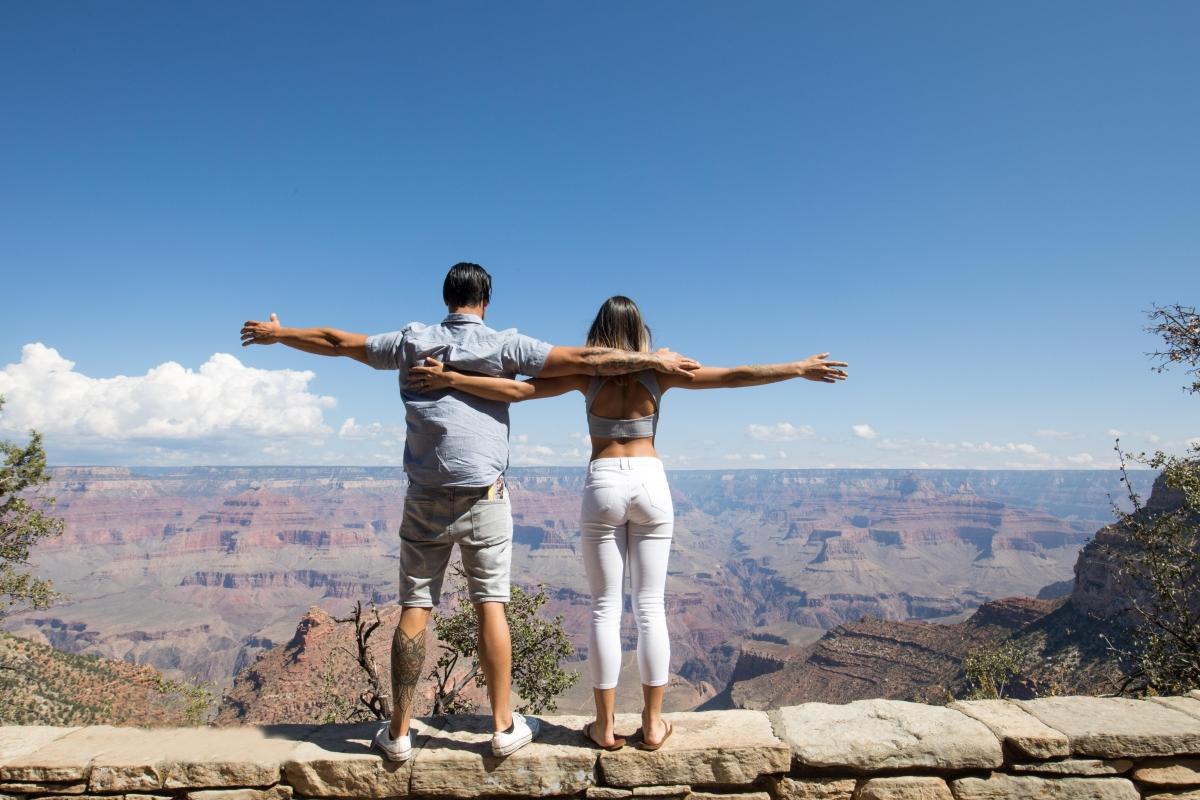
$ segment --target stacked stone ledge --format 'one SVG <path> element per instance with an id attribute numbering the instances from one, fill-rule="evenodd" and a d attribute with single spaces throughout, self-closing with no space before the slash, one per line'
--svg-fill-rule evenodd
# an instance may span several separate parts
<path id="1" fill-rule="evenodd" d="M 593 800 L 664 798 L 675 800 L 972 800 L 1084 798 L 1099 800 L 1200 800 L 1200 692 L 1188 696 L 1142 700 L 1078 697 L 1049 698 L 1030 701 L 970 701 L 944 707 L 872 699 L 841 705 L 810 703 L 767 713 L 741 710 L 670 714 L 676 732 L 661 750 L 603 752 L 587 745 L 581 733 L 586 717 L 547 716 L 540 740 L 504 760 L 490 756 L 487 718 L 463 716 L 418 721 L 414 726 L 415 758 L 402 766 L 385 761 L 369 747 L 377 724 L 179 729 L 0 727 L 0 800 L 303 800 L 307 798 L 575 798 Z M 616 720 L 619 732 L 633 732 L 638 717 L 624 714 Z"/>

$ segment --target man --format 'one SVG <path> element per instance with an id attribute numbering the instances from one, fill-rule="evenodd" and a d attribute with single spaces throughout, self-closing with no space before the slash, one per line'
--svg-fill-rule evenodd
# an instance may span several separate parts
<path id="1" fill-rule="evenodd" d="M 673 352 L 640 353 L 602 348 L 553 346 L 510 330 L 495 331 L 482 324 L 490 299 L 491 277 L 479 264 L 458 263 L 449 270 L 442 290 L 449 315 L 438 325 L 411 324 L 397 332 L 368 336 L 327 328 L 285 328 L 273 313 L 268 322 L 246 321 L 241 331 L 243 345 L 281 343 L 312 354 L 350 357 L 377 369 L 398 370 L 407 428 L 404 464 L 410 483 L 401 524 L 400 581 L 401 618 L 392 642 L 391 664 L 393 715 L 389 725 L 381 726 L 374 742 L 390 760 L 407 761 L 412 753 L 409 731 L 415 690 L 423 669 L 426 651 L 425 633 L 432 607 L 439 602 L 441 586 L 454 542 L 459 545 L 469 593 L 479 624 L 478 649 L 493 715 L 492 752 L 503 757 L 525 745 L 538 733 L 539 721 L 510 711 L 511 642 L 504 608 L 509 599 L 512 516 L 503 474 L 508 465 L 509 405 L 447 390 L 423 391 L 405 386 L 407 371 L 432 356 L 457 370 L 504 377 L 579 374 L 613 375 L 646 370 L 685 373 L 700 365 Z"/>

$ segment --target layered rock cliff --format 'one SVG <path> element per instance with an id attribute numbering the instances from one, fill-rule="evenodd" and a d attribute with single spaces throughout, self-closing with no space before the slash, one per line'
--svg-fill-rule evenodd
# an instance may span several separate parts
<path id="1" fill-rule="evenodd" d="M 1108 643 L 1119 638 L 1129 621 L 1125 614 L 1129 587 L 1118 583 L 1116 558 L 1134 545 L 1120 525 L 1106 525 L 1081 551 L 1075 564 L 1075 579 L 1067 587 L 1058 582 L 1041 593 L 1058 599 L 1013 598 L 985 603 L 965 621 L 951 625 L 867 618 L 836 627 L 811 646 L 778 656 L 785 662 L 767 671 L 755 668 L 761 659 L 756 647 L 744 648 L 729 688 L 707 706 L 763 708 L 821 699 L 842 702 L 875 697 L 945 702 L 967 691 L 962 659 L 974 648 L 1010 640 L 1024 656 L 1021 675 L 1012 690 L 1018 695 L 1031 696 L 1044 693 L 1112 691 L 1121 672 Z M 1179 509 L 1183 497 L 1156 481 L 1145 514 Z"/>
<path id="2" fill-rule="evenodd" d="M 677 521 L 668 592 L 672 637 L 672 702 L 686 708 L 713 697 L 733 675 L 740 643 L 756 636 L 775 636 L 792 648 L 804 647 L 827 629 L 868 616 L 891 620 L 962 618 L 988 599 L 1026 593 L 1067 577 L 1083 539 L 1107 510 L 1107 493 L 1117 488 L 1115 475 L 1082 472 L 1025 474 L 959 471 L 815 470 L 672 471 Z M 51 610 L 14 615 L 4 625 L 14 633 L 70 651 L 150 664 L 174 677 L 206 680 L 224 688 L 267 647 L 290 641 L 298 621 L 312 605 L 340 615 L 358 599 L 386 604 L 396 600 L 398 530 L 406 482 L 400 469 L 314 468 L 63 469 L 51 487 L 68 527 L 63 537 L 38 548 L 37 565 L 67 596 Z M 513 577 L 523 584 L 545 583 L 553 596 L 547 612 L 561 615 L 581 657 L 586 653 L 588 598 L 576 542 L 582 469 L 512 470 L 515 526 Z M 564 708 L 585 707 L 586 693 L 565 700 Z M 631 649 L 636 635 L 629 625 L 622 640 Z"/>

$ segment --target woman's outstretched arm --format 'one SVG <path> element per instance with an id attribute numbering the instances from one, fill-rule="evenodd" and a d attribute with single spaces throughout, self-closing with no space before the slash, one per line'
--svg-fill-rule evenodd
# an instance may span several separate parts
<path id="1" fill-rule="evenodd" d="M 586 390 L 587 376 L 571 375 L 549 378 L 536 378 L 523 381 L 497 377 L 472 375 L 446 370 L 443 363 L 433 358 L 427 358 L 424 364 L 410 369 L 405 382 L 405 389 L 421 393 L 448 388 L 465 392 L 486 399 L 504 402 L 514 402 L 562 395 L 573 389 Z"/>
<path id="2" fill-rule="evenodd" d="M 848 377 L 844 368 L 849 365 L 845 362 L 828 360 L 829 353 L 822 353 L 800 361 L 774 364 L 748 365 L 729 368 L 711 367 L 702 367 L 684 375 L 661 375 L 658 380 L 663 389 L 676 387 L 690 389 L 734 388 L 767 384 L 798 378 L 827 383 L 836 383 Z"/>

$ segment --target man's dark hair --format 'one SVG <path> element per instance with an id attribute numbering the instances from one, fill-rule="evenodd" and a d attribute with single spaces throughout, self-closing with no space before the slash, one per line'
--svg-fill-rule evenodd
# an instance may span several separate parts
<path id="1" fill-rule="evenodd" d="M 491 276 L 481 265 L 468 262 L 461 262 L 454 265 L 447 274 L 443 288 L 443 299 L 448 307 L 453 308 L 479 305 L 490 302 Z"/>

